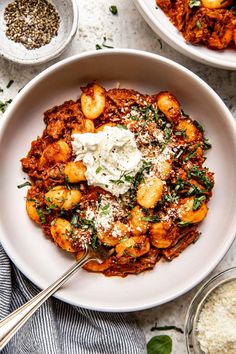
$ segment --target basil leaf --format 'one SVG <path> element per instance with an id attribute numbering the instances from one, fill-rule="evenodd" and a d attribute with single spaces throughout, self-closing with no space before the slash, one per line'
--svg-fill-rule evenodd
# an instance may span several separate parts
<path id="1" fill-rule="evenodd" d="M 171 354 L 172 348 L 172 338 L 167 335 L 158 335 L 160 336 L 155 336 L 151 338 L 151 339 L 147 344 L 147 353 L 150 354 Z"/>

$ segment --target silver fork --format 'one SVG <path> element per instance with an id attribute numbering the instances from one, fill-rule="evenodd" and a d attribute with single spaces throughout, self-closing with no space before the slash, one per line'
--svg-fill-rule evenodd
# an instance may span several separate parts
<path id="1" fill-rule="evenodd" d="M 24 324 L 36 311 L 48 298 L 52 295 L 67 281 L 74 275 L 76 271 L 88 262 L 93 260 L 99 262 L 105 257 L 104 250 L 100 255 L 98 251 L 95 256 L 90 254 L 88 245 L 86 245 L 84 253 L 81 259 L 77 262 L 71 267 L 57 280 L 52 284 L 19 308 L 9 315 L 0 321 L 0 352 L 4 347 L 14 335 Z"/>

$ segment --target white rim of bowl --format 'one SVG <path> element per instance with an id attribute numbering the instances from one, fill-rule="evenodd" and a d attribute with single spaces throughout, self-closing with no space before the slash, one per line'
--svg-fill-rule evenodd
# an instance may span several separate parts
<path id="1" fill-rule="evenodd" d="M 62 54 L 74 37 L 76 33 L 78 26 L 78 8 L 77 1 L 75 0 L 70 0 L 72 4 L 73 12 L 73 21 L 71 30 L 63 46 L 57 49 L 58 50 L 52 53 L 52 54 L 42 57 L 38 59 L 31 59 L 27 60 L 27 59 L 16 58 L 4 52 L 0 49 L 0 54 L 2 57 L 7 59 L 15 63 L 23 65 L 31 65 L 42 64 L 47 62 L 57 57 Z"/>
<path id="2" fill-rule="evenodd" d="M 228 109 L 221 99 L 211 87 L 195 74 L 183 66 L 171 60 L 156 54 L 144 51 L 133 49 L 106 49 L 102 51 L 91 51 L 75 55 L 60 61 L 44 70 L 29 82 L 17 95 L 12 105 L 8 109 L 0 121 L 0 144 L 9 120 L 10 120 L 11 112 L 19 105 L 24 94 L 28 92 L 40 81 L 57 70 L 58 68 L 71 62 L 77 61 L 84 58 L 94 56 L 111 56 L 119 54 L 125 54 L 127 55 L 153 59 L 157 62 L 162 62 L 180 71 L 197 82 L 209 93 L 214 97 L 226 117 L 231 129 L 235 136 L 235 142 L 236 140 L 236 122 Z M 168 302 L 186 293 L 202 281 L 214 269 L 224 256 L 230 247 L 234 240 L 235 236 L 236 222 L 236 217 L 234 222 L 227 234 L 234 235 L 234 237 L 230 237 L 221 250 L 218 255 L 212 262 L 208 269 L 200 275 L 191 283 L 186 286 L 176 293 L 158 302 L 152 302 L 140 305 L 133 308 L 117 307 L 110 308 L 94 306 L 93 305 L 87 306 L 80 305 L 73 301 L 68 301 L 67 296 L 63 295 L 55 294 L 53 296 L 69 304 L 86 308 L 92 310 L 107 312 L 130 312 L 148 309 Z M 42 287 L 31 275 L 29 271 L 22 268 L 20 257 L 11 248 L 8 244 L 6 237 L 2 238 L 1 236 L 5 234 L 0 223 L 0 240 L 7 254 L 20 271 L 32 282 L 42 290 Z"/>
<path id="3" fill-rule="evenodd" d="M 223 59 L 219 59 L 211 58 L 203 53 L 199 54 L 194 49 L 194 53 L 187 49 L 185 41 L 176 43 L 172 35 L 167 32 L 163 31 L 160 27 L 157 26 L 157 20 L 149 9 L 144 0 L 136 0 L 134 3 L 141 14 L 145 20 L 149 25 L 155 33 L 156 33 L 168 44 L 173 48 L 182 54 L 194 60 L 204 64 L 223 69 L 230 70 L 236 70 L 236 60 L 231 63 L 227 62 L 227 65 Z"/>

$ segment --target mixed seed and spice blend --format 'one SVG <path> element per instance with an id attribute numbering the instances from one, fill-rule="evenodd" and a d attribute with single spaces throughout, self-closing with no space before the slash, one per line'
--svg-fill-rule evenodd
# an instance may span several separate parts
<path id="1" fill-rule="evenodd" d="M 6 23 L 6 36 L 15 42 L 23 44 L 28 49 L 35 49 L 45 45 L 51 42 L 52 38 L 58 34 L 60 19 L 56 9 L 51 3 L 46 0 L 16 0 L 6 6 L 4 13 L 4 19 Z"/>
<path id="2" fill-rule="evenodd" d="M 78 101 L 68 101 L 45 112 L 44 119 L 46 126 L 42 136 L 33 141 L 28 155 L 22 159 L 22 168 L 29 176 L 31 184 L 27 194 L 26 207 L 29 217 L 43 229 L 45 235 L 61 248 L 80 257 L 86 243 L 95 250 L 102 245 L 109 251 L 110 257 L 102 263 L 90 262 L 83 267 L 88 271 L 101 272 L 108 276 L 134 274 L 153 268 L 160 259 L 172 260 L 199 237 L 198 224 L 206 217 L 208 210 L 207 204 L 211 196 L 214 183 L 213 174 L 202 164 L 205 160 L 204 153 L 212 146 L 205 137 L 203 127 L 184 113 L 177 99 L 169 92 L 147 95 L 128 89 L 115 88 L 107 91 L 97 83 L 92 83 L 82 88 L 82 93 Z"/>

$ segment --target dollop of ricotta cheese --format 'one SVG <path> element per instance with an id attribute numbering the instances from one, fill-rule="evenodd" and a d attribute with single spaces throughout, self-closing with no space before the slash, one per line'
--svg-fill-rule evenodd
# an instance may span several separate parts
<path id="1" fill-rule="evenodd" d="M 72 145 L 73 151 L 76 156 L 75 161 L 82 161 L 87 168 L 86 175 L 88 185 L 99 186 L 116 196 L 126 193 L 131 186 L 133 178 L 141 168 L 142 155 L 137 147 L 134 135 L 132 132 L 125 127 L 121 126 L 109 127 L 111 126 L 106 126 L 102 132 L 94 133 L 72 134 Z"/>

